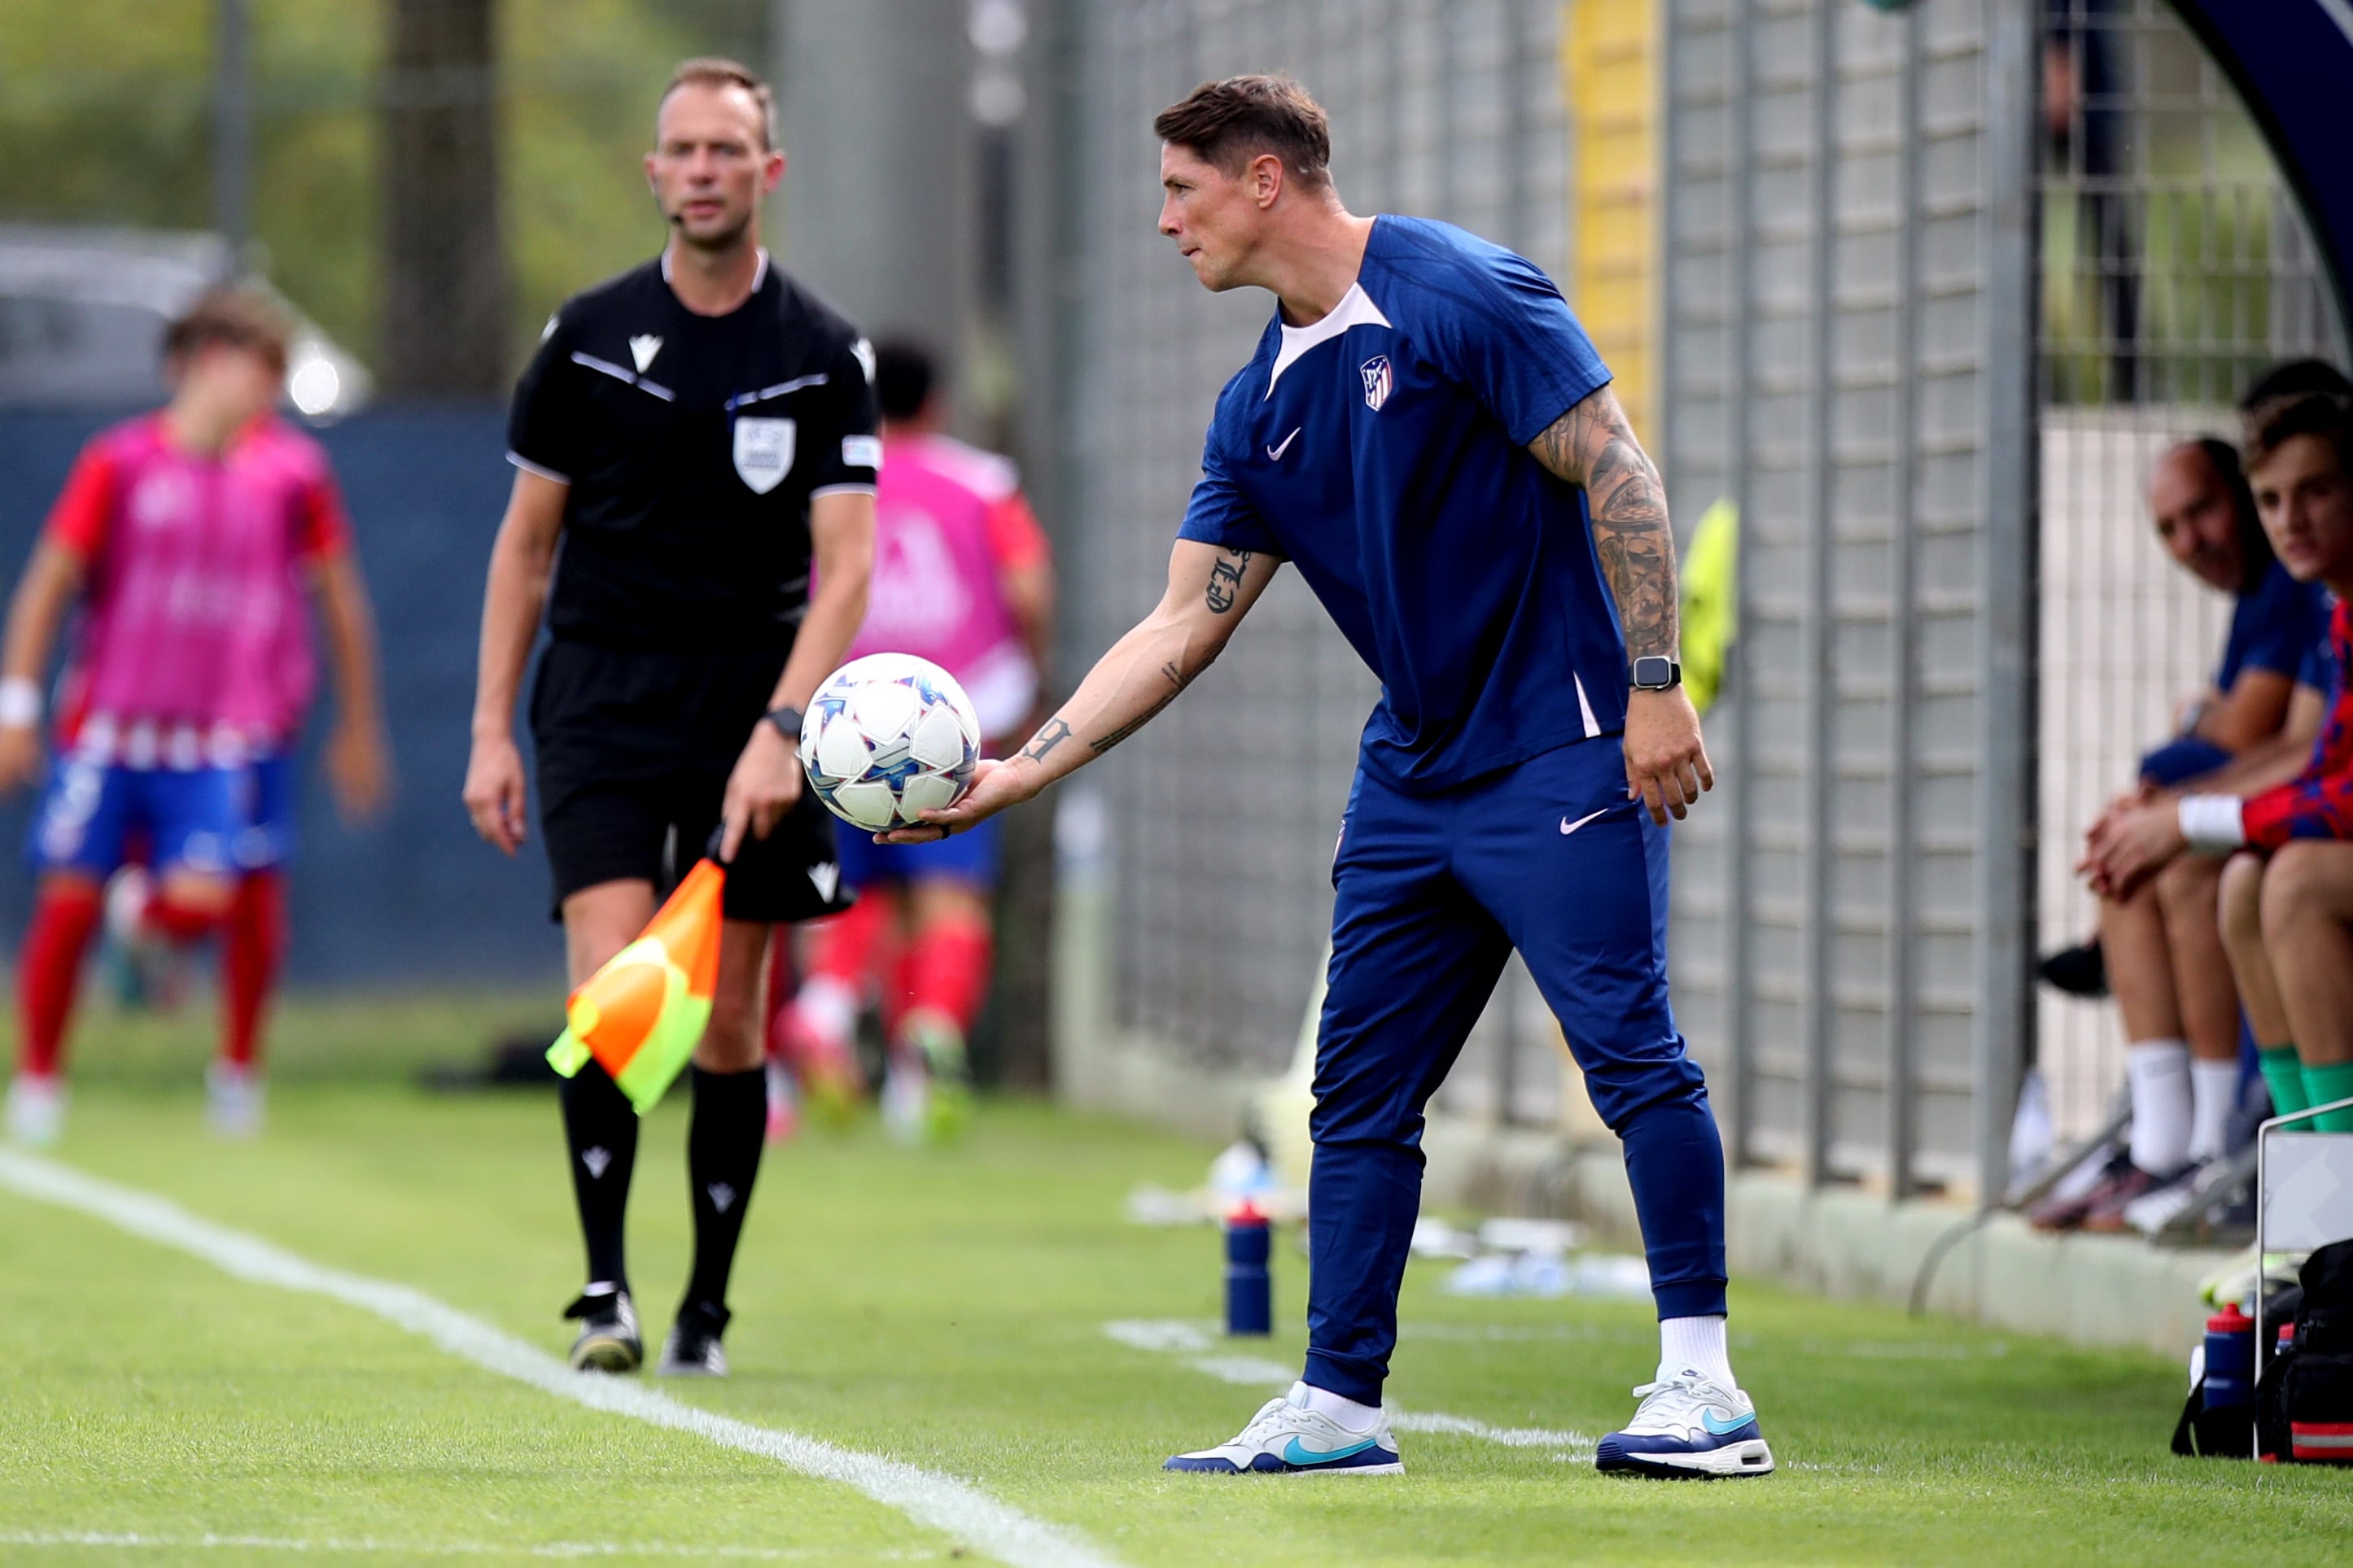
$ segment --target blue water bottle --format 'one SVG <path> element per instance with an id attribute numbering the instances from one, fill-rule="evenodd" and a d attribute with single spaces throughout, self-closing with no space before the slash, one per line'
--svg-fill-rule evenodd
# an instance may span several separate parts
<path id="1" fill-rule="evenodd" d="M 1229 1335 L 1268 1335 L 1271 1331 L 1271 1230 L 1269 1219 L 1246 1198 L 1229 1213 L 1224 1230 L 1226 1262 L 1226 1331 Z"/>
<path id="2" fill-rule="evenodd" d="M 2247 1405 L 2253 1401 L 2255 1378 L 2253 1321 L 2232 1302 L 2208 1319 L 2205 1340 L 2203 1406 L 2210 1411 Z"/>

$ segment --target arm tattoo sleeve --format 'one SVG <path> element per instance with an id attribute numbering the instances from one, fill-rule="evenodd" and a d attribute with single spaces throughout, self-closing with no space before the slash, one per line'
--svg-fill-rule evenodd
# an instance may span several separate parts
<path id="1" fill-rule="evenodd" d="M 1605 386 L 1570 409 L 1532 442 L 1530 450 L 1554 475 L 1586 489 L 1599 564 L 1617 605 L 1630 657 L 1674 654 L 1678 637 L 1678 597 L 1674 546 L 1660 477 L 1634 436 L 1613 395 Z"/>
<path id="2" fill-rule="evenodd" d="M 1225 615 L 1233 609 L 1243 577 L 1253 557 L 1252 551 L 1236 550 L 1222 554 L 1213 563 L 1205 595 L 1205 603 L 1213 614 Z"/>

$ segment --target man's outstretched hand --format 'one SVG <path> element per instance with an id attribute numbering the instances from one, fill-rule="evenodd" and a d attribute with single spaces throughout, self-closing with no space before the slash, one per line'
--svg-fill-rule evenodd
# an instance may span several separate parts
<path id="1" fill-rule="evenodd" d="M 1012 762 L 985 758 L 976 764 L 973 782 L 965 795 L 949 807 L 922 813 L 922 823 L 875 836 L 875 841 L 883 844 L 914 844 L 934 842 L 968 827 L 1008 807 L 1035 797 L 1045 783 L 1035 765 L 1018 759 Z"/>

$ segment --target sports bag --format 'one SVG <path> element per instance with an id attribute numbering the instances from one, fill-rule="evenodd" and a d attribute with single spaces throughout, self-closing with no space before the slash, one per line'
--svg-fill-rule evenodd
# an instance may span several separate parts
<path id="1" fill-rule="evenodd" d="M 2262 1373 L 2256 1388 L 2256 1451 L 2263 1461 L 2353 1465 L 2353 1240 L 2336 1242 L 2312 1252 L 2300 1271 L 2301 1300 L 2294 1310 L 2295 1332 Z"/>

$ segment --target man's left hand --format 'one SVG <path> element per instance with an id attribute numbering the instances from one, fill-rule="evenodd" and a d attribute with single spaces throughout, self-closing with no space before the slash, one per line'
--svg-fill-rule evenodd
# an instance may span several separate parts
<path id="1" fill-rule="evenodd" d="M 1704 791 L 1713 789 L 1714 775 L 1704 747 L 1698 716 L 1686 692 L 1680 686 L 1662 690 L 1636 689 L 1630 693 L 1623 741 L 1629 798 L 1641 798 L 1654 822 L 1663 826 L 1671 816 L 1681 820 Z"/>
<path id="2" fill-rule="evenodd" d="M 774 725 L 765 721 L 758 723 L 728 780 L 723 802 L 723 834 L 719 858 L 723 864 L 731 863 L 747 834 L 764 840 L 799 798 L 805 782 L 795 742 L 787 741 Z"/>

